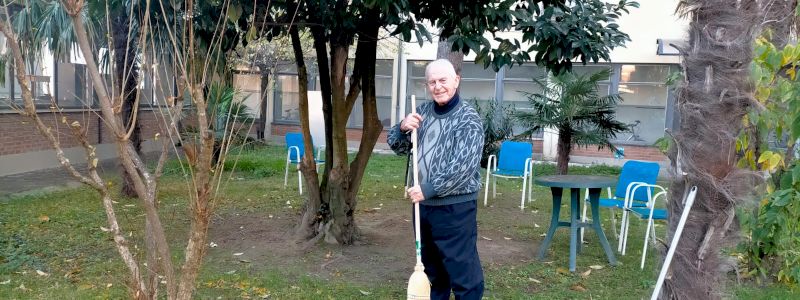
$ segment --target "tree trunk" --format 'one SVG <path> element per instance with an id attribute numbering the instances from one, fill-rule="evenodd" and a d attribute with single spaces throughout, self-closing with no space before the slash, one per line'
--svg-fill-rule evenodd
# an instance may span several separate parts
<path id="1" fill-rule="evenodd" d="M 556 169 L 558 175 L 564 175 L 568 174 L 568 164 L 570 160 L 570 156 L 572 145 L 571 139 L 572 133 L 568 128 L 560 128 L 559 133 L 557 147 L 557 171 Z"/>
<path id="2" fill-rule="evenodd" d="M 438 43 L 437 52 L 437 59 L 441 59 L 444 58 L 449 60 L 453 65 L 455 69 L 457 75 L 461 76 L 462 72 L 463 59 L 464 55 L 462 51 L 452 51 L 452 42 L 448 41 L 445 36 L 444 39 L 440 39 Z"/>
<path id="3" fill-rule="evenodd" d="M 137 43 L 136 38 L 129 36 L 129 18 L 127 9 L 119 12 L 117 16 L 113 18 L 112 28 L 114 52 L 114 70 L 116 70 L 114 81 L 114 92 L 115 97 L 121 97 L 122 105 L 122 119 L 125 123 L 125 130 L 131 130 L 130 141 L 133 145 L 137 153 L 141 154 L 141 132 L 138 120 L 138 105 L 136 88 L 138 83 L 138 64 L 136 64 L 137 48 Z M 131 198 L 138 197 L 133 186 L 131 175 L 127 173 L 124 168 L 120 168 L 121 172 L 122 182 L 121 191 L 123 195 Z"/>
<path id="4" fill-rule="evenodd" d="M 772 0 L 766 1 L 762 0 L 761 2 L 765 5 L 765 26 L 771 30 L 771 33 L 769 37 L 770 42 L 778 49 L 783 49 L 792 39 L 792 30 L 795 24 L 795 9 L 797 6 L 797 0 Z"/>
<path id="5" fill-rule="evenodd" d="M 308 198 L 305 205 L 305 211 L 301 218 L 297 231 L 298 239 L 303 240 L 308 239 L 319 235 L 319 229 L 315 226 L 322 215 L 320 211 L 324 208 L 321 203 L 320 190 L 317 180 L 316 165 L 313 159 L 310 163 L 313 168 L 309 169 L 307 159 L 314 156 L 310 155 L 305 155 L 299 166 L 306 183 L 308 194 Z M 289 31 L 298 73 L 300 122 L 304 140 L 304 150 L 306 154 L 314 153 L 310 143 L 311 139 L 310 134 L 308 106 L 308 80 L 307 71 L 303 54 L 302 45 L 297 28 L 292 26 Z M 327 165 L 331 161 L 326 161 Z"/>
<path id="6" fill-rule="evenodd" d="M 189 238 L 185 251 L 184 263 L 181 268 L 181 274 L 177 284 L 177 300 L 187 300 L 191 298 L 195 289 L 195 284 L 205 252 L 207 244 L 208 227 L 212 209 L 210 203 L 213 193 L 213 187 L 211 183 L 214 177 L 212 173 L 213 161 L 215 161 L 215 143 L 214 132 L 209 122 L 214 122 L 206 112 L 208 108 L 204 92 L 204 79 L 200 77 L 202 64 L 196 57 L 196 50 L 194 35 L 194 22 L 192 18 L 187 18 L 185 24 L 188 46 L 186 50 L 188 55 L 186 76 L 188 80 L 188 87 L 197 110 L 197 127 L 199 131 L 200 143 L 196 165 L 191 166 L 194 170 L 193 193 L 190 204 L 192 215 L 189 234 Z M 186 4 L 187 10 L 187 15 L 192 16 L 194 7 L 193 0 L 189 0 Z"/>
<path id="7" fill-rule="evenodd" d="M 269 90 L 269 71 L 262 67 L 260 81 L 260 92 L 259 115 L 259 124 L 257 130 L 257 139 L 261 140 L 265 140 L 266 136 L 267 118 L 267 102 Z"/>
<path id="8" fill-rule="evenodd" d="M 373 9 L 363 14 L 364 18 L 359 27 L 355 63 L 348 90 L 345 81 L 349 47 L 349 43 L 345 33 L 333 33 L 328 38 L 320 28 L 312 28 L 320 73 L 326 129 L 326 168 L 321 185 L 311 187 L 311 179 L 303 172 L 309 183 L 309 197 L 298 230 L 298 237 L 302 240 L 307 240 L 309 245 L 321 239 L 327 242 L 345 245 L 353 244 L 358 238 L 358 230 L 354 217 L 357 204 L 357 195 L 369 158 L 383 128 L 378 117 L 374 81 L 377 44 L 379 13 Z M 364 121 L 358 153 L 352 162 L 348 161 L 346 132 L 347 121 L 360 92 L 362 96 L 363 116 Z M 302 69 L 300 58 L 299 39 L 292 38 L 295 45 L 295 56 L 298 61 L 298 70 Z M 330 41 L 330 65 L 324 51 L 327 47 L 325 41 Z M 301 124 L 306 128 L 308 123 L 301 115 Z M 315 174 L 314 169 L 309 166 L 305 170 Z M 304 100 L 301 94 L 301 112 Z M 301 78 L 301 93 L 305 93 L 302 88 L 303 82 Z"/>
<path id="9" fill-rule="evenodd" d="M 677 91 L 681 122 L 669 155 L 678 175 L 670 187 L 668 240 L 672 238 L 683 209 L 683 198 L 690 186 L 698 186 L 695 203 L 685 227 L 670 269 L 672 274 L 665 282 L 660 299 L 718 299 L 722 297 L 721 268 L 724 263 L 718 254 L 722 246 L 735 244 L 736 240 L 730 226 L 735 221 L 734 208 L 745 199 L 752 190 L 757 178 L 753 173 L 736 168 L 735 140 L 742 128 L 742 118 L 753 102 L 754 87 L 750 81 L 749 68 L 752 58 L 752 44 L 759 31 L 760 14 L 754 1 L 695 0 L 686 2 L 680 10 L 687 12 L 691 19 L 688 45 L 681 50 L 683 56 L 684 80 Z"/>

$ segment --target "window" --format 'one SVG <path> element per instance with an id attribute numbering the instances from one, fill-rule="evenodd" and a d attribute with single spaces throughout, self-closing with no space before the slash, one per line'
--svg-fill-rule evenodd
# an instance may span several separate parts
<path id="1" fill-rule="evenodd" d="M 621 65 L 619 71 L 619 79 L 618 92 L 622 99 L 618 106 L 616 114 L 617 120 L 633 126 L 633 130 L 617 136 L 619 140 L 629 142 L 638 142 L 646 144 L 651 144 L 664 135 L 664 131 L 666 120 L 665 110 L 668 96 L 668 89 L 665 83 L 666 79 L 670 72 L 670 67 L 666 65 Z"/>
<path id="2" fill-rule="evenodd" d="M 523 65 L 521 66 L 513 66 L 505 69 L 504 79 L 502 79 L 502 97 L 503 105 L 511 105 L 514 110 L 519 110 L 523 111 L 528 110 L 531 106 L 527 96 L 530 94 L 541 93 L 541 86 L 534 81 L 535 78 L 545 84 L 547 74 L 546 70 L 533 65 Z M 515 122 L 513 133 L 518 134 L 528 130 Z M 533 134 L 533 138 L 542 138 L 542 130 Z"/>
<path id="3" fill-rule="evenodd" d="M 58 102 L 61 107 L 90 107 L 92 103 L 87 101 L 87 75 L 86 66 L 82 64 L 64 63 L 57 63 L 58 75 Z"/>
<path id="4" fill-rule="evenodd" d="M 36 106 L 39 107 L 49 108 L 52 104 L 51 76 L 44 74 L 41 60 L 39 58 L 31 64 L 26 63 L 26 77 L 28 85 L 32 92 Z M 7 106 L 11 103 L 20 106 L 24 104 L 22 98 L 22 88 L 16 76 L 16 72 L 11 61 L 7 61 L 6 78 L 3 87 L 0 91 L 0 97 L 5 99 L 3 105 Z"/>
<path id="5" fill-rule="evenodd" d="M 376 98 L 376 104 L 378 113 L 378 117 L 384 128 L 391 127 L 391 107 L 393 75 L 393 60 L 376 60 L 376 76 L 375 80 Z M 359 128 L 363 127 L 363 102 L 362 94 L 359 94 L 348 121 L 348 127 L 353 128 Z M 349 86 L 349 79 L 346 86 Z"/>
<path id="6" fill-rule="evenodd" d="M 276 84 L 274 102 L 275 107 L 274 112 L 274 120 L 286 122 L 299 122 L 299 81 L 297 75 L 290 75 L 282 74 L 276 76 Z"/>
<path id="7" fill-rule="evenodd" d="M 573 73 L 577 75 L 584 76 L 590 76 L 595 73 L 599 72 L 603 70 L 607 70 L 611 69 L 611 66 L 605 65 L 580 65 L 578 66 L 573 66 Z M 612 73 L 608 79 L 598 82 L 598 93 L 601 95 L 609 95 L 611 86 L 610 81 L 614 74 Z"/>
<path id="8" fill-rule="evenodd" d="M 472 62 L 468 62 L 464 61 L 462 65 L 461 81 L 459 87 L 459 94 L 462 100 L 469 100 L 476 99 L 480 103 L 488 101 L 495 98 L 496 86 L 496 73 L 491 69 L 484 69 L 482 65 L 478 65 Z"/>
<path id="9" fill-rule="evenodd" d="M 299 124 L 299 80 L 293 65 L 283 65 L 275 77 L 275 81 L 276 87 L 274 91 L 274 112 L 273 117 L 276 122 L 291 123 Z M 376 102 L 379 119 L 385 128 L 391 126 L 391 112 L 393 60 L 376 60 L 376 77 L 375 81 L 376 89 Z M 362 95 L 359 94 L 347 124 L 347 128 L 359 128 L 363 126 L 363 112 Z M 313 82 L 309 82 L 309 91 L 314 90 L 319 90 L 320 86 L 319 77 L 317 74 L 309 74 L 309 78 L 314 78 Z M 349 76 L 346 80 L 345 86 L 349 89 Z M 347 73 L 350 74 L 351 69 L 348 65 Z"/>

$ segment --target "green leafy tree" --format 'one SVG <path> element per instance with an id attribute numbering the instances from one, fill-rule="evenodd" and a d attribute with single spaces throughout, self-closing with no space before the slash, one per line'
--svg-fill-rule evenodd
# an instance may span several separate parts
<path id="1" fill-rule="evenodd" d="M 440 37 L 446 37 L 456 51 L 476 53 L 476 62 L 495 69 L 532 60 L 538 64 L 556 72 L 569 70 L 574 60 L 595 61 L 608 58 L 610 50 L 629 39 L 615 22 L 621 14 L 639 4 L 623 0 L 615 4 L 607 4 L 603 1 L 509 0 L 443 1 L 413 0 L 367 0 L 345 1 L 324 0 L 320 1 L 275 1 L 276 11 L 272 35 L 277 36 L 276 32 L 288 31 L 293 45 L 299 78 L 300 118 L 307 153 L 313 153 L 309 125 L 307 90 L 308 77 L 300 33 L 307 30 L 313 37 L 319 76 L 326 136 L 326 163 L 320 180 L 311 156 L 306 156 L 300 166 L 309 191 L 297 237 L 310 243 L 321 239 L 342 244 L 351 244 L 359 237 L 354 218 L 357 202 L 356 198 L 367 163 L 382 129 L 377 113 L 375 90 L 375 72 L 376 50 L 381 28 L 393 28 L 390 34 L 409 42 L 413 34 L 421 45 L 432 37 L 423 23 L 432 24 L 441 29 Z M 361 95 L 363 114 L 362 136 L 357 154 L 352 160 L 348 155 L 345 128 L 355 102 Z M 493 34 L 516 29 L 523 33 L 521 39 L 504 39 Z M 347 64 L 352 46 L 356 46 L 352 73 L 347 74 Z M 492 36 L 500 43 L 498 47 L 493 47 L 486 36 Z"/>
<path id="2" fill-rule="evenodd" d="M 542 93 L 529 93 L 527 97 L 531 105 L 530 111 L 517 111 L 516 117 L 520 124 L 528 129 L 521 135 L 530 135 L 539 130 L 546 128 L 558 129 L 557 156 L 557 174 L 567 174 L 571 151 L 574 146 L 585 146 L 596 145 L 600 148 L 616 149 L 610 141 L 618 134 L 629 128 L 623 123 L 615 120 L 615 108 L 620 99 L 619 95 L 611 95 L 601 96 L 597 87 L 599 82 L 608 78 L 611 70 L 604 70 L 590 75 L 578 75 L 568 72 L 555 76 L 548 82 L 537 79 L 533 81 L 542 88 Z"/>
<path id="3" fill-rule="evenodd" d="M 797 80 L 797 66 L 800 62 L 800 47 L 795 43 L 778 48 L 765 37 L 756 40 L 752 70 L 752 76 L 756 84 L 755 98 L 761 104 L 760 109 L 750 111 L 745 119 L 745 124 L 750 128 L 754 128 L 756 135 L 743 131 L 736 143 L 737 151 L 743 154 L 738 167 L 766 172 L 770 174 L 766 184 L 767 193 L 757 205 L 753 214 L 741 213 L 740 217 L 749 238 L 742 244 L 746 260 L 752 268 L 751 275 L 760 275 L 758 279 L 765 279 L 769 276 L 774 276 L 778 281 L 792 284 L 800 282 L 800 256 L 796 255 L 796 249 L 800 248 L 800 239 L 796 233 L 800 225 L 800 165 L 796 162 L 797 147 L 796 142 L 800 136 L 800 104 L 795 101 L 796 95 L 800 94 L 800 84 Z"/>

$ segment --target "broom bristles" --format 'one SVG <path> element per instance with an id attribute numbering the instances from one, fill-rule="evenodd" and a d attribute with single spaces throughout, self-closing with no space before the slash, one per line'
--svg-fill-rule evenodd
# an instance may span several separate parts
<path id="1" fill-rule="evenodd" d="M 430 299 L 431 285 L 429 280 L 427 276 L 424 272 L 424 267 L 421 265 L 416 265 L 415 270 L 412 274 L 409 280 L 407 292 L 407 300 L 424 300 Z"/>

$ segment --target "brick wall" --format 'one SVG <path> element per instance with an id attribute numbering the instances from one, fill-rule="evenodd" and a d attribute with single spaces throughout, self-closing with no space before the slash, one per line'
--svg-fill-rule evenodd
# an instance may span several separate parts
<path id="1" fill-rule="evenodd" d="M 6 155 L 53 149 L 51 145 L 47 139 L 40 134 L 29 118 L 13 113 L 0 114 L 0 155 Z M 99 122 L 99 117 L 95 112 L 88 111 L 74 112 L 55 113 L 47 112 L 39 113 L 40 118 L 47 126 L 52 128 L 63 149 L 79 146 L 77 139 L 73 137 L 68 125 L 75 121 L 80 122 L 87 131 L 87 136 L 92 144 L 113 142 L 113 136 L 107 128 Z M 155 133 L 160 131 L 155 113 L 151 111 L 139 111 L 139 117 L 143 140 L 153 139 Z M 62 123 L 62 117 L 67 118 L 67 124 Z M 102 137 L 98 137 L 98 132 L 102 133 Z M 100 130 L 99 126 L 103 126 Z"/>
<path id="2" fill-rule="evenodd" d="M 272 135 L 280 136 L 284 136 L 288 132 L 301 132 L 301 129 L 299 125 L 273 124 L 272 125 Z M 346 129 L 346 135 L 348 141 L 360 141 L 362 133 L 361 129 Z M 378 143 L 386 143 L 388 131 L 383 129 L 378 139 Z"/>

